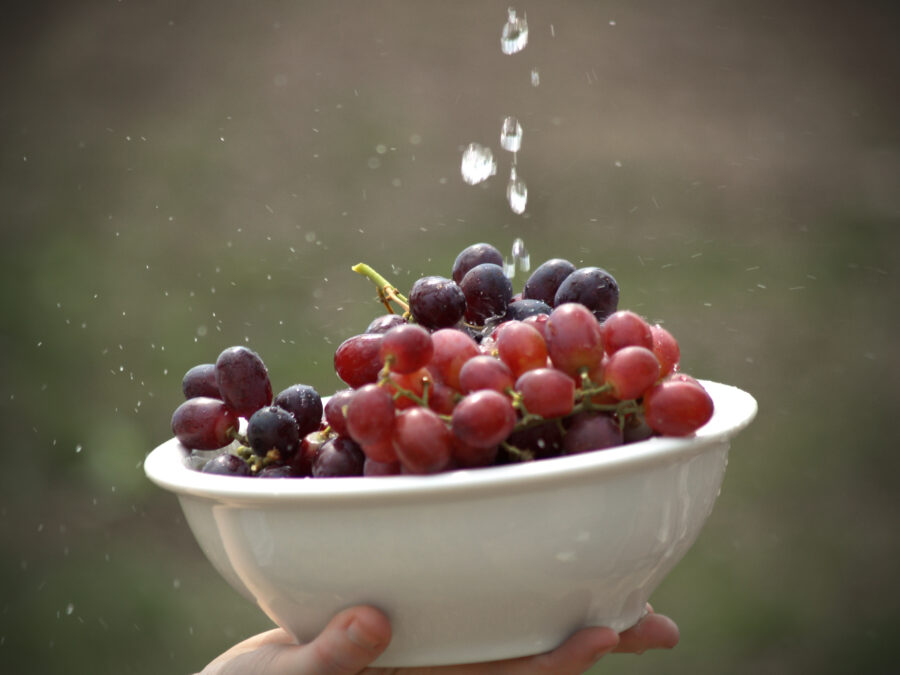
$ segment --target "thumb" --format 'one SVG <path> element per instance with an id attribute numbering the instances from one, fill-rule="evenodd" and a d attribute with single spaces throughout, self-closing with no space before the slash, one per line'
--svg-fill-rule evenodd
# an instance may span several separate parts
<path id="1" fill-rule="evenodd" d="M 299 647 L 281 651 L 274 660 L 278 665 L 272 671 L 299 673 L 306 675 L 347 675 L 356 674 L 367 666 L 385 650 L 391 638 L 391 629 L 387 617 L 374 607 L 360 606 L 345 610 L 335 615 L 322 632 L 312 641 Z"/>

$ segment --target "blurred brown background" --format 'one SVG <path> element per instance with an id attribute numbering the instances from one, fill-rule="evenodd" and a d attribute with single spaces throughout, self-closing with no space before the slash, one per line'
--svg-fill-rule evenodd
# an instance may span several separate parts
<path id="1" fill-rule="evenodd" d="M 681 341 L 685 371 L 746 388 L 760 400 L 758 421 L 735 441 L 722 495 L 701 538 L 652 599 L 682 627 L 682 642 L 674 652 L 610 657 L 596 670 L 628 673 L 889 672 L 899 623 L 897 571 L 898 384 L 900 159 L 898 11 L 888 2 L 579 2 L 519 4 L 531 28 L 526 50 L 507 57 L 499 49 L 507 2 L 155 2 L 88 0 L 76 3 L 18 2 L 0 26 L 0 185 L 2 304 L 0 416 L 7 435 L 0 490 L 0 672 L 193 673 L 230 644 L 269 625 L 264 616 L 224 585 L 199 551 L 172 497 L 148 483 L 140 466 L 147 451 L 166 439 L 184 371 L 233 344 L 247 343 L 265 358 L 277 388 L 304 381 L 328 394 L 340 385 L 330 368 L 334 347 L 380 312 L 369 285 L 348 268 L 364 260 L 407 289 L 422 274 L 447 274 L 458 250 L 484 240 L 506 250 L 522 236 L 535 265 L 551 256 L 608 268 L 622 286 L 621 306 L 664 322 Z M 517 166 L 530 191 L 526 214 L 512 214 L 503 197 L 511 157 L 499 148 L 499 126 L 506 115 L 517 115 L 525 131 Z M 499 175 L 479 187 L 460 179 L 461 149 L 472 141 L 493 147 Z"/>

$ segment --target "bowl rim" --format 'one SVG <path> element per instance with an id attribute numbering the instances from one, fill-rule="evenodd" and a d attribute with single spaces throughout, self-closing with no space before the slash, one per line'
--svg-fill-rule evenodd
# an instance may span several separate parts
<path id="1" fill-rule="evenodd" d="M 507 465 L 458 470 L 423 476 L 346 477 L 321 479 L 275 478 L 256 480 L 243 477 L 205 474 L 189 467 L 189 450 L 173 437 L 150 452 L 144 460 L 144 472 L 152 482 L 171 492 L 216 500 L 274 504 L 307 502 L 316 503 L 359 501 L 373 502 L 402 498 L 483 493 L 525 488 L 531 490 L 538 484 L 617 474 L 680 461 L 727 441 L 747 426 L 756 416 L 758 406 L 754 396 L 734 386 L 701 380 L 714 402 L 714 414 L 707 424 L 688 437 L 655 437 L 642 441 L 606 449 Z"/>

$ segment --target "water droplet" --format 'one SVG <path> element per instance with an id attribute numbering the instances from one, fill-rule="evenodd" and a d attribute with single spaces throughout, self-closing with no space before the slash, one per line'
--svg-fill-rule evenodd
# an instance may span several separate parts
<path id="1" fill-rule="evenodd" d="M 540 83 L 540 76 L 538 68 L 533 68 L 531 72 L 531 85 L 534 87 L 538 87 Z"/>
<path id="2" fill-rule="evenodd" d="M 521 125 L 515 117 L 510 116 L 505 118 L 501 130 L 500 140 L 502 148 L 507 151 L 515 153 L 519 151 L 521 147 L 523 132 Z"/>
<path id="3" fill-rule="evenodd" d="M 513 212 L 520 214 L 524 212 L 527 204 L 527 185 L 519 178 L 515 167 L 512 167 L 509 181 L 507 185 L 507 198 Z"/>
<path id="4" fill-rule="evenodd" d="M 527 272 L 530 270 L 530 255 L 525 247 L 524 241 L 520 238 L 516 238 L 513 243 L 512 250 L 512 257 L 514 262 L 522 272 Z"/>
<path id="5" fill-rule="evenodd" d="M 74 611 L 74 605 L 73 603 L 69 603 L 66 608 L 66 614 L 71 616 Z"/>
<path id="6" fill-rule="evenodd" d="M 470 143 L 463 153 L 461 165 L 461 173 L 464 181 L 470 185 L 474 185 L 484 181 L 496 173 L 497 166 L 493 156 L 492 151 L 488 148 L 476 143 Z"/>
<path id="7" fill-rule="evenodd" d="M 513 54 L 519 52 L 526 46 L 528 39 L 528 29 L 526 17 L 518 17 L 515 8 L 510 7 L 508 10 L 508 16 L 507 21 L 504 25 L 501 34 L 501 49 L 504 54 Z"/>

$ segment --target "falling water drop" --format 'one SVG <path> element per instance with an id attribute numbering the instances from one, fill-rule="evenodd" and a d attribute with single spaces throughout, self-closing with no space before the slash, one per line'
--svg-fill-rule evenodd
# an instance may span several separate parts
<path id="1" fill-rule="evenodd" d="M 493 156 L 492 151 L 488 148 L 476 143 L 470 143 L 462 154 L 461 173 L 464 181 L 470 185 L 474 185 L 484 181 L 496 173 L 497 166 Z"/>
<path id="2" fill-rule="evenodd" d="M 515 153 L 519 151 L 521 147 L 523 131 L 521 125 L 515 117 L 510 116 L 505 118 L 501 130 L 500 140 L 502 148 L 507 151 Z"/>
<path id="3" fill-rule="evenodd" d="M 522 238 L 516 238 L 513 243 L 512 248 L 512 257 L 514 262 L 522 272 L 527 272 L 530 270 L 530 255 L 525 247 L 524 242 Z"/>
<path id="4" fill-rule="evenodd" d="M 501 49 L 504 54 L 513 54 L 519 52 L 526 46 L 528 39 L 528 29 L 526 17 L 518 17 L 515 8 L 510 7 L 508 10 L 508 16 L 507 21 L 504 25 L 501 34 Z"/>
<path id="5" fill-rule="evenodd" d="M 522 214 L 525 210 L 527 202 L 527 185 L 518 177 L 516 167 L 513 166 L 510 173 L 510 177 L 507 186 L 507 197 L 510 207 L 515 214 Z"/>
<path id="6" fill-rule="evenodd" d="M 531 70 L 531 83 L 533 87 L 538 87 L 540 83 L 540 75 L 539 71 L 536 67 Z"/>

